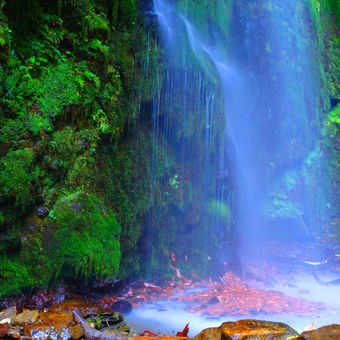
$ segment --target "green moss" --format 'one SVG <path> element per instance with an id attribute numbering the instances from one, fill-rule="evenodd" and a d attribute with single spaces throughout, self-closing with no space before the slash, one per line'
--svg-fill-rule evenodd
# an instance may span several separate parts
<path id="1" fill-rule="evenodd" d="M 24 290 L 29 290 L 33 286 L 33 282 L 32 277 L 27 268 L 27 267 L 17 260 L 14 260 L 4 256 L 0 256 L 0 300 L 8 296 L 11 296 L 19 294 Z"/>
<path id="2" fill-rule="evenodd" d="M 98 37 L 104 39 L 108 37 L 110 29 L 109 21 L 104 13 L 98 14 L 91 12 L 88 16 L 84 17 L 87 22 L 88 30 L 88 34 L 86 34 L 90 37 Z"/>
<path id="3" fill-rule="evenodd" d="M 120 0 L 120 2 L 118 12 L 118 17 L 117 19 L 125 24 L 136 24 L 135 20 L 137 19 L 137 7 L 136 0 Z"/>
<path id="4" fill-rule="evenodd" d="M 24 207 L 28 205 L 32 201 L 31 194 L 32 184 L 35 179 L 35 176 L 33 167 L 34 153 L 31 149 L 27 148 L 8 152 L 5 157 L 2 158 L 0 162 L 0 192 L 2 196 L 15 198 L 16 205 Z"/>
<path id="5" fill-rule="evenodd" d="M 119 235 L 121 230 L 119 225 L 112 210 L 105 208 L 101 200 L 92 194 L 89 194 L 82 191 L 79 191 L 62 198 L 58 201 L 50 212 L 50 220 L 48 223 L 54 230 L 53 242 L 48 245 L 51 253 L 51 258 L 53 270 L 56 278 L 63 277 L 81 277 L 85 278 L 96 277 L 112 278 L 116 277 L 119 268 L 120 256 Z"/>

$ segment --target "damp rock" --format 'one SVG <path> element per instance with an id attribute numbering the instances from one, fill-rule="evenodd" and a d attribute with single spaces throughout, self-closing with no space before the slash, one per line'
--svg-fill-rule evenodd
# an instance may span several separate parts
<path id="1" fill-rule="evenodd" d="M 15 339 L 19 339 L 21 338 L 21 334 L 19 329 L 15 327 L 12 327 L 8 330 L 7 335 L 10 337 Z"/>
<path id="2" fill-rule="evenodd" d="M 12 316 L 11 319 L 12 324 L 15 325 L 24 326 L 32 324 L 36 322 L 39 316 L 39 311 L 37 310 L 25 310 L 25 311 L 15 316 Z"/>
<path id="3" fill-rule="evenodd" d="M 76 324 L 76 325 L 71 327 L 69 330 L 70 337 L 75 340 L 77 340 L 84 336 L 85 335 L 83 327 L 82 328 L 81 324 Z"/>
<path id="4" fill-rule="evenodd" d="M 39 339 L 58 338 L 66 339 L 70 338 L 69 329 L 74 324 L 73 315 L 67 312 L 52 312 L 48 312 L 40 313 L 38 321 L 24 328 L 24 332 L 25 336 L 29 336 L 35 339 Z"/>
<path id="5" fill-rule="evenodd" d="M 314 330 L 308 331 L 301 333 L 299 339 L 304 340 L 327 340 L 340 339 L 340 325 L 336 324 L 332 324 L 332 325 L 325 326 Z"/>
<path id="6" fill-rule="evenodd" d="M 50 310 L 56 312 L 71 312 L 73 308 L 74 309 L 84 318 L 97 315 L 110 315 L 114 313 L 111 309 L 102 308 L 98 306 L 90 304 L 80 301 L 69 300 L 65 300 L 53 306 Z"/>
<path id="7" fill-rule="evenodd" d="M 8 318 L 12 318 L 11 317 L 16 315 L 17 311 L 16 306 L 11 306 L 13 307 L 10 307 L 0 312 L 0 321 Z"/>
<path id="8" fill-rule="evenodd" d="M 286 324 L 275 322 L 271 322 L 256 320 L 242 320 L 234 322 L 226 322 L 217 328 L 209 328 L 204 330 L 192 339 L 197 340 L 219 340 L 223 338 L 225 340 L 266 340 L 270 339 L 281 340 L 285 340 L 289 337 L 296 336 L 299 334 L 293 329 Z"/>

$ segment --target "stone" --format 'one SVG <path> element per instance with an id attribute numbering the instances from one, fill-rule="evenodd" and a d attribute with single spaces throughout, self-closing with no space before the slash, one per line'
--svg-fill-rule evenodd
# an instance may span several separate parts
<path id="1" fill-rule="evenodd" d="M 234 322 L 226 322 L 217 328 L 209 328 L 204 330 L 192 339 L 197 340 L 267 340 L 271 339 L 280 340 L 285 340 L 290 337 L 299 335 L 294 329 L 282 323 L 262 321 L 258 320 L 242 320 Z"/>
<path id="2" fill-rule="evenodd" d="M 111 309 L 107 309 L 103 308 L 90 304 L 80 301 L 65 300 L 53 306 L 50 310 L 54 312 L 69 312 L 73 309 L 77 310 L 77 311 L 81 316 L 85 318 L 89 316 L 98 315 L 111 315 L 114 313 Z"/>
<path id="3" fill-rule="evenodd" d="M 11 327 L 7 333 L 7 335 L 11 337 L 12 338 L 16 339 L 20 339 L 21 337 L 21 335 L 19 329 L 15 328 L 16 327 Z"/>
<path id="4" fill-rule="evenodd" d="M 74 326 L 70 327 L 69 332 L 72 339 L 77 340 L 84 336 L 85 336 L 84 330 L 81 324 L 77 324 Z"/>
<path id="5" fill-rule="evenodd" d="M 299 339 L 308 340 L 331 340 L 340 339 L 340 325 L 336 324 L 331 324 L 333 325 L 324 326 L 314 330 L 303 332 L 300 335 Z"/>
<path id="6" fill-rule="evenodd" d="M 9 323 L 3 323 L 5 324 L 0 324 L 0 338 L 4 338 L 7 334 L 9 330 L 10 326 L 9 327 Z"/>
<path id="7" fill-rule="evenodd" d="M 37 310 L 25 310 L 25 311 L 15 316 L 11 317 L 12 324 L 15 325 L 25 326 L 33 323 L 36 322 L 39 316 L 39 311 Z"/>
<path id="8" fill-rule="evenodd" d="M 165 336 L 154 337 L 146 336 L 134 336 L 136 337 L 131 337 L 130 340 L 151 340 L 149 339 L 156 340 L 188 340 L 188 338 L 187 337 L 183 337 Z"/>
<path id="9" fill-rule="evenodd" d="M 13 306 L 0 312 L 0 321 L 4 319 L 11 318 L 11 317 L 16 315 L 17 311 L 16 306 Z"/>
<path id="10" fill-rule="evenodd" d="M 55 336 L 59 337 L 64 338 L 70 337 L 68 329 L 74 324 L 73 315 L 67 312 L 43 312 L 45 313 L 40 313 L 38 321 L 24 328 L 24 335 L 36 338 L 41 338 L 46 335 L 46 336 L 51 338 Z"/>
<path id="11" fill-rule="evenodd" d="M 0 324 L 4 324 L 9 323 L 7 324 L 11 323 L 11 318 L 7 318 L 2 320 L 1 319 Z"/>

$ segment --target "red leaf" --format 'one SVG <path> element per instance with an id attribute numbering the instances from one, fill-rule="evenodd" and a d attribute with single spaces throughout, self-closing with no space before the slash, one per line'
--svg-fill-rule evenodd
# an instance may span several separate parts
<path id="1" fill-rule="evenodd" d="M 187 323 L 183 330 L 181 332 L 177 332 L 176 335 L 176 336 L 183 337 L 187 337 L 187 335 L 189 331 L 189 323 Z"/>

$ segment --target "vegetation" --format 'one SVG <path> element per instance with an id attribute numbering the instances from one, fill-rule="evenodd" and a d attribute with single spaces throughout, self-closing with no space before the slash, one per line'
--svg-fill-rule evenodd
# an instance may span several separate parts
<path id="1" fill-rule="evenodd" d="M 220 81 L 214 66 L 206 55 L 195 55 L 194 51 L 180 53 L 181 62 L 171 64 L 171 77 L 162 68 L 163 52 L 158 40 L 154 19 L 144 20 L 144 10 L 147 2 L 142 0 L 16 0 L 0 0 L 0 163 L 0 298 L 71 279 L 87 282 L 97 278 L 134 277 L 171 278 L 174 273 L 169 266 L 170 255 L 173 251 L 183 274 L 189 278 L 214 273 L 216 266 L 213 251 L 216 247 L 227 249 L 231 244 L 233 220 L 232 205 L 215 199 L 219 170 L 228 174 L 226 186 L 227 196 L 231 198 L 233 169 L 227 158 L 222 165 L 212 161 L 207 165 L 205 161 L 225 157 L 218 154 L 224 135 L 225 118 L 223 113 L 224 95 L 219 89 Z M 340 90 L 338 80 L 340 70 L 339 39 L 339 6 L 336 0 L 313 1 L 308 10 L 302 5 L 305 23 L 313 34 L 313 50 L 318 68 L 315 72 L 316 85 L 323 89 L 319 98 L 312 98 L 306 90 L 305 97 L 293 85 L 286 94 L 292 107 L 305 100 L 317 107 L 323 127 L 323 140 L 302 163 L 306 182 L 320 150 L 328 161 L 328 174 L 332 179 L 333 207 L 337 206 L 339 196 L 339 159 L 337 154 L 340 118 Z M 231 21 L 241 22 L 262 10 L 264 14 L 274 10 L 267 0 L 260 9 L 242 0 L 236 4 L 231 1 L 205 1 L 208 11 L 199 2 L 178 0 L 179 10 L 201 26 L 204 40 L 212 34 L 211 27 L 215 28 L 224 44 L 239 45 L 238 37 L 228 29 Z M 266 213 L 271 218 L 301 218 L 301 207 L 295 204 L 294 199 L 300 179 L 293 173 L 283 175 L 277 183 L 273 183 Z M 262 35 L 250 42 L 259 45 L 253 56 L 264 67 L 275 65 L 292 73 L 299 67 L 284 57 L 277 61 L 274 49 Z M 289 158 L 298 158 L 299 151 L 290 144 L 285 155 L 259 155 L 266 159 L 275 174 L 275 164 Z M 218 239 L 215 221 L 222 221 L 226 231 L 224 239 Z M 209 122 L 206 116 L 211 93 L 216 97 Z M 158 117 L 152 116 L 152 108 L 169 105 Z M 262 80 L 270 89 L 275 82 L 274 78 Z M 290 44 L 291 32 L 287 31 L 282 43 Z M 177 41 L 179 46 L 188 46 L 183 37 Z M 191 151 L 183 158 L 182 145 Z M 163 127 L 158 132 L 154 122 Z M 242 11 L 244 16 L 232 17 Z M 273 153 L 274 145 L 267 149 Z M 187 84 L 182 81 L 185 73 Z"/>

